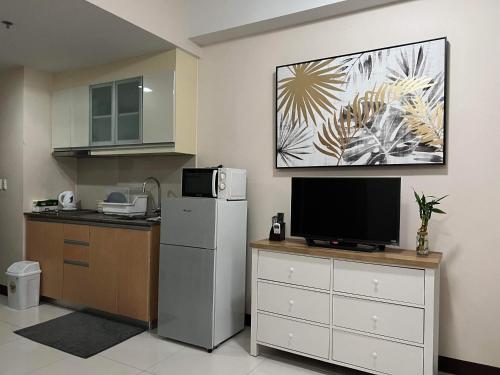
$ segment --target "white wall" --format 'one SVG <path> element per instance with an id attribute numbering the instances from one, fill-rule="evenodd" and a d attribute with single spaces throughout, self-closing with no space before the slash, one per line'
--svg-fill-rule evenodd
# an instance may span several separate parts
<path id="1" fill-rule="evenodd" d="M 24 68 L 16 68 L 3 72 L 0 76 L 0 178 L 8 178 L 8 191 L 0 191 L 0 205 L 1 209 L 0 222 L 0 284 L 6 285 L 5 270 L 10 264 L 22 258 L 22 225 L 23 221 L 22 206 L 22 155 L 23 151 L 22 144 L 23 102 Z"/>
<path id="2" fill-rule="evenodd" d="M 497 247 L 500 241 L 497 219 L 500 202 L 500 183 L 497 153 L 500 136 L 497 112 L 500 96 L 496 88 L 500 86 L 497 61 L 500 56 L 500 44 L 493 39 L 500 31 L 498 20 L 500 2 L 493 0 L 470 1 L 464 0 L 419 0 L 375 9 L 295 28 L 206 47 L 199 65 L 199 95 L 198 164 L 202 166 L 221 163 L 248 169 L 249 240 L 264 238 L 268 234 L 271 215 L 283 210 L 289 223 L 290 176 L 402 176 L 402 198 L 401 247 L 415 248 L 415 234 L 418 228 L 418 215 L 411 188 L 437 195 L 451 194 L 442 204 L 448 215 L 433 218 L 430 227 L 430 247 L 445 253 L 442 272 L 441 305 L 440 354 L 464 360 L 500 366 L 500 299 L 500 252 Z M 447 35 L 450 45 L 448 112 L 448 162 L 446 167 L 424 167 L 308 170 L 280 171 L 274 169 L 274 70 L 278 65 L 434 38 Z"/>

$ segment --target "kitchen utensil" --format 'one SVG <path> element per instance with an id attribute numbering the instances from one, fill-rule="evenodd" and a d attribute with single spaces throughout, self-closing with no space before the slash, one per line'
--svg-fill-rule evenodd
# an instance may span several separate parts
<path id="1" fill-rule="evenodd" d="M 60 193 L 58 197 L 59 204 L 61 205 L 63 210 L 75 210 L 77 209 L 76 204 L 76 200 L 75 195 L 73 191 L 65 191 L 61 193 Z"/>

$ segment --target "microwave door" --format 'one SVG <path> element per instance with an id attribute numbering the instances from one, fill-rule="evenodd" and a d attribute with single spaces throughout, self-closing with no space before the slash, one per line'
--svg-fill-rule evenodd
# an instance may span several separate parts
<path id="1" fill-rule="evenodd" d="M 182 195 L 188 197 L 217 197 L 217 169 L 203 169 L 202 168 L 183 169 L 182 188 Z"/>

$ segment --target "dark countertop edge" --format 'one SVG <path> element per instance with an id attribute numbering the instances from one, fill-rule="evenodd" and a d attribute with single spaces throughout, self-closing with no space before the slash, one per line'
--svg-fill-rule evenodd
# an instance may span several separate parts
<path id="1" fill-rule="evenodd" d="M 142 230 L 151 230 L 155 226 L 160 224 L 160 222 L 143 222 L 139 223 L 130 221 L 130 223 L 124 220 L 122 221 L 114 221 L 113 219 L 107 220 L 82 220 L 75 218 L 50 217 L 45 215 L 36 213 L 27 212 L 23 215 L 31 220 L 75 224 L 96 226 L 105 227 L 110 227 L 127 229 Z"/>

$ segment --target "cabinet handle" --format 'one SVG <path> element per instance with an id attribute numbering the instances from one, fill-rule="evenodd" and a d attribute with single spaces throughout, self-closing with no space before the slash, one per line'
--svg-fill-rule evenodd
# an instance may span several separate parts
<path id="1" fill-rule="evenodd" d="M 291 339 L 293 338 L 293 333 L 289 333 L 288 335 L 290 340 Z"/>
<path id="2" fill-rule="evenodd" d="M 373 282 L 374 286 L 374 290 L 377 291 L 378 291 L 379 281 L 378 279 L 374 279 Z"/>
<path id="3" fill-rule="evenodd" d="M 378 353 L 374 352 L 373 351 L 372 356 L 375 360 L 377 358 L 377 354 Z"/>
<path id="4" fill-rule="evenodd" d="M 290 267 L 290 273 L 293 273 L 294 271 L 294 267 Z"/>
<path id="5" fill-rule="evenodd" d="M 83 267 L 89 267 L 89 263 L 87 262 L 75 260 L 63 259 L 63 263 L 66 264 Z"/>
<path id="6" fill-rule="evenodd" d="M 289 302 L 290 305 L 293 305 L 294 303 L 293 299 L 292 301 L 291 299 Z"/>
<path id="7" fill-rule="evenodd" d="M 89 242 L 77 240 L 64 239 L 64 243 L 67 244 L 80 246 L 89 247 Z"/>
<path id="8" fill-rule="evenodd" d="M 379 318 L 375 315 L 371 318 L 375 321 L 379 320 L 377 319 Z"/>

